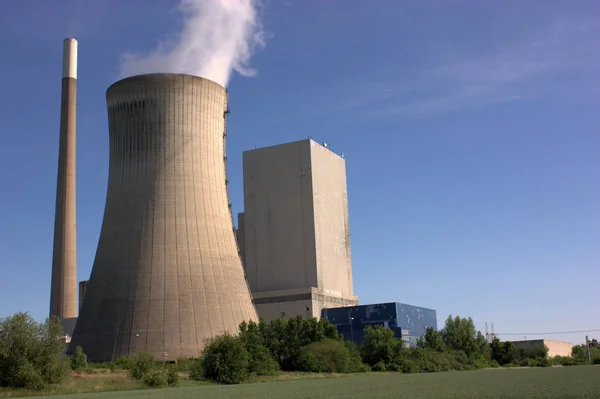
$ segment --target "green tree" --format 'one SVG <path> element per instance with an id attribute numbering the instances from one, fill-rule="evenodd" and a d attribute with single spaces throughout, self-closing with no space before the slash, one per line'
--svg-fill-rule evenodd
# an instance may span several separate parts
<path id="1" fill-rule="evenodd" d="M 382 361 L 389 370 L 389 366 L 395 364 L 401 355 L 404 348 L 404 343 L 400 340 L 394 337 L 394 333 L 391 329 L 380 326 L 367 326 L 364 330 L 364 337 L 360 347 L 360 351 L 364 361 L 372 367 Z"/>
<path id="2" fill-rule="evenodd" d="M 248 323 L 244 322 L 239 327 L 239 336 L 249 354 L 249 371 L 258 375 L 275 375 L 279 373 L 279 365 L 269 350 L 265 345 L 265 340 L 262 334 L 260 324 L 253 322 Z"/>
<path id="3" fill-rule="evenodd" d="M 457 315 L 454 319 L 450 314 L 447 319 L 444 327 L 440 332 L 441 337 L 445 345 L 450 349 L 463 351 L 468 357 L 473 358 L 479 357 L 484 351 L 486 344 L 485 339 L 481 333 L 477 331 L 471 318 L 461 318 Z"/>
<path id="4" fill-rule="evenodd" d="M 65 379 L 69 371 L 69 361 L 63 357 L 64 345 L 64 334 L 58 318 L 54 317 L 48 319 L 43 323 L 37 323 L 28 313 L 18 313 L 14 315 L 0 320 L 0 386 L 36 388 L 40 388 L 47 384 L 59 383 Z"/>
<path id="5" fill-rule="evenodd" d="M 246 380 L 249 375 L 249 354 L 243 342 L 239 337 L 235 337 L 228 334 L 225 334 L 215 338 L 207 344 L 203 351 L 202 358 L 202 371 L 204 374 L 204 378 L 226 384 L 237 384 Z"/>
<path id="6" fill-rule="evenodd" d="M 427 327 L 426 331 L 422 340 L 422 344 L 418 346 L 425 348 L 429 348 L 433 350 L 440 351 L 440 352 L 444 350 L 444 343 L 440 333 L 431 327 Z"/>
<path id="7" fill-rule="evenodd" d="M 283 370 L 293 371 L 297 369 L 297 363 L 301 347 L 328 339 L 341 340 L 336 328 L 324 318 L 317 320 L 316 318 L 304 319 L 301 316 L 289 319 L 275 319 L 268 323 L 261 320 L 258 324 L 253 322 L 241 324 L 239 329 L 241 338 L 245 344 L 250 349 L 259 345 L 264 345 Z"/>
<path id="8" fill-rule="evenodd" d="M 577 359 L 586 360 L 587 360 L 587 352 L 585 346 L 586 345 L 574 345 L 572 348 L 572 357 Z"/>
<path id="9" fill-rule="evenodd" d="M 298 363 L 299 370 L 310 372 L 331 373 L 347 373 L 350 367 L 351 355 L 344 343 L 336 340 L 323 340 L 325 341 L 314 342 L 301 348 Z"/>
<path id="10" fill-rule="evenodd" d="M 143 351 L 138 353 L 135 360 L 130 364 L 129 375 L 132 379 L 137 380 L 143 380 L 145 376 L 155 369 L 156 365 L 156 361 L 154 356 L 150 352 Z"/>
<path id="11" fill-rule="evenodd" d="M 82 346 L 77 346 L 74 353 L 70 358 L 71 369 L 74 370 L 78 371 L 82 371 L 87 368 L 88 363 L 87 362 L 87 355 L 82 351 L 84 350 L 80 347 Z"/>
<path id="12" fill-rule="evenodd" d="M 502 342 L 495 336 L 491 344 L 491 358 L 501 365 L 513 363 L 517 361 L 519 354 L 516 347 L 513 343 L 508 341 Z"/>

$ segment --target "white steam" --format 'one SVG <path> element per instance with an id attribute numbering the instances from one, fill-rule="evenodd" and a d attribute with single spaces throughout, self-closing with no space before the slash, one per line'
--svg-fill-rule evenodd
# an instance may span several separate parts
<path id="1" fill-rule="evenodd" d="M 264 46 L 264 34 L 258 18 L 257 7 L 257 0 L 181 0 L 178 8 L 184 14 L 183 29 L 174 40 L 165 40 L 159 43 L 156 49 L 146 54 L 124 54 L 121 65 L 121 77 L 150 73 L 184 73 L 204 77 L 226 86 L 233 70 L 244 76 L 253 76 L 257 72 L 247 65 L 255 48 Z"/>

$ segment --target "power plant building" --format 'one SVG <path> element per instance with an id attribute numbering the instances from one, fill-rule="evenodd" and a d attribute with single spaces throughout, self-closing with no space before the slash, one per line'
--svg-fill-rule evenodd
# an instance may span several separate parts
<path id="1" fill-rule="evenodd" d="M 573 344 L 569 342 L 549 340 L 545 339 L 535 339 L 531 340 L 527 340 L 511 341 L 517 349 L 522 350 L 527 352 L 538 351 L 543 351 L 544 346 L 548 349 L 547 355 L 550 359 L 556 356 L 568 357 L 572 357 L 572 352 Z"/>
<path id="2" fill-rule="evenodd" d="M 204 78 L 180 74 L 149 74 L 126 78 L 113 84 L 106 93 L 109 127 L 109 174 L 105 211 L 97 252 L 73 336 L 69 348 L 70 354 L 80 345 L 91 361 L 100 362 L 147 351 L 163 362 L 199 356 L 208 339 L 225 332 L 236 333 L 241 322 L 258 320 L 244 273 L 236 242 L 227 186 L 226 163 L 226 117 L 228 113 L 228 95 L 224 87 Z"/>
<path id="3" fill-rule="evenodd" d="M 79 282 L 79 309 L 81 309 L 85 295 L 86 290 L 88 281 L 86 280 Z"/>
<path id="4" fill-rule="evenodd" d="M 353 291 L 345 159 L 326 147 L 310 139 L 247 151 L 243 152 L 244 213 L 239 214 L 237 236 L 245 270 L 255 305 L 261 319 L 270 320 L 281 317 L 320 317 L 323 308 L 357 305 L 358 300 Z"/>
<path id="5" fill-rule="evenodd" d="M 418 338 L 423 336 L 427 328 L 431 327 L 437 330 L 437 315 L 435 310 L 399 303 L 392 302 L 377 304 L 328 309 L 322 310 L 322 316 L 337 327 L 339 333 L 343 335 L 345 340 L 351 340 L 359 345 L 363 340 L 365 327 L 377 325 L 392 329 L 395 337 L 404 340 L 407 346 L 416 346 Z"/>

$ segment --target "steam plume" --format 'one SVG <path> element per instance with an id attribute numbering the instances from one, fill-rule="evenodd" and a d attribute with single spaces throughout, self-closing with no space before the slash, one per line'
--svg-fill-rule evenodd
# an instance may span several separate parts
<path id="1" fill-rule="evenodd" d="M 264 46 L 264 35 L 257 13 L 257 0 L 180 0 L 179 9 L 185 17 L 182 30 L 174 40 L 162 40 L 156 49 L 146 54 L 124 54 L 121 65 L 121 78 L 137 74 L 166 72 L 173 73 L 183 73 L 195 75 L 210 79 L 224 86 L 228 83 L 232 70 L 244 76 L 253 76 L 257 72 L 247 65 L 255 48 Z"/>

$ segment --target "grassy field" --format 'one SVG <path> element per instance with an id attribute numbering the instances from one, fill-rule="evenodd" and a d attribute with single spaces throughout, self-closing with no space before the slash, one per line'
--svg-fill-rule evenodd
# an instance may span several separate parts
<path id="1" fill-rule="evenodd" d="M 405 374 L 393 373 L 353 375 L 339 378 L 321 378 L 301 379 L 307 376 L 283 376 L 287 381 L 267 381 L 233 386 L 211 385 L 199 386 L 196 382 L 185 381 L 181 387 L 174 388 L 133 390 L 118 392 L 110 392 L 61 396 L 51 396 L 55 399 L 62 397 L 73 399 L 80 398 L 98 399 L 135 398 L 193 398 L 214 399 L 242 398 L 246 399 L 273 398 L 393 398 L 404 396 L 416 399 L 443 398 L 471 398 L 475 399 L 496 398 L 510 399 L 535 398 L 600 398 L 600 366 L 579 366 L 571 367 L 484 370 L 467 372 L 453 372 L 429 374 Z M 128 388 L 133 389 L 140 388 L 129 383 Z M 102 378 L 94 376 L 90 381 Z"/>

